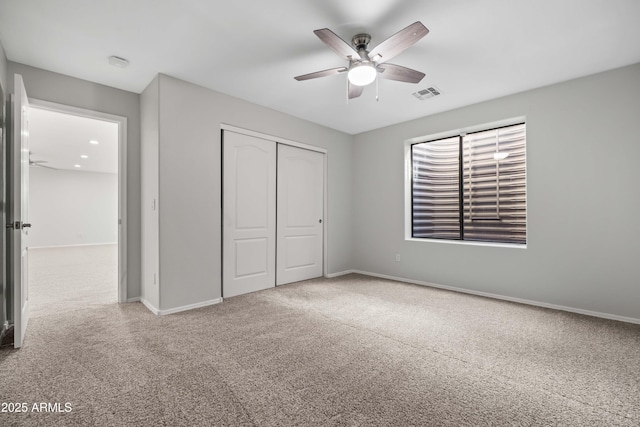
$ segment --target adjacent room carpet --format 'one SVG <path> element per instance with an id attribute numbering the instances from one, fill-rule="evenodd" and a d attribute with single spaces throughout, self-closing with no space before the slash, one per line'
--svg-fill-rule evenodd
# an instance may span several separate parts
<path id="1" fill-rule="evenodd" d="M 640 326 L 356 275 L 332 279 L 317 279 L 227 299 L 222 304 L 158 318 L 139 303 L 96 305 L 80 310 L 62 311 L 32 318 L 22 350 L 0 349 L 0 402 L 51 403 L 69 404 L 70 412 L 0 413 L 0 425 L 216 426 L 221 425 L 273 426 L 472 426 L 489 425 L 640 426 Z"/>
<path id="2" fill-rule="evenodd" d="M 81 309 L 97 305 L 113 304 L 117 302 L 118 248 L 116 244 L 107 244 L 103 245 L 77 246 L 42 248 L 29 248 L 29 277 L 30 313 L 31 317 L 36 317 Z"/>

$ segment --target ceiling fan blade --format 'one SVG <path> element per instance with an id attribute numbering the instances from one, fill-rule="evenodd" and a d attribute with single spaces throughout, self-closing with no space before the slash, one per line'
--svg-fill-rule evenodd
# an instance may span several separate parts
<path id="1" fill-rule="evenodd" d="M 417 21 L 388 38 L 373 49 L 369 54 L 370 59 L 377 63 L 385 62 L 391 59 L 406 49 L 414 44 L 427 34 L 430 31 L 419 21 Z"/>
<path id="2" fill-rule="evenodd" d="M 35 166 L 49 169 L 54 170 L 59 170 L 59 168 L 52 167 L 50 166 L 46 166 L 42 164 L 36 164 Z"/>
<path id="3" fill-rule="evenodd" d="M 45 168 L 53 170 L 60 170 L 57 168 L 53 167 L 44 165 L 43 163 L 49 163 L 45 161 L 33 161 L 29 163 L 29 166 L 36 167 Z"/>
<path id="4" fill-rule="evenodd" d="M 393 64 L 384 63 L 377 67 L 379 77 L 391 80 L 410 83 L 418 83 L 425 77 L 424 73 L 405 67 Z"/>
<path id="5" fill-rule="evenodd" d="M 347 59 L 352 58 L 356 59 L 360 57 L 356 50 L 351 47 L 351 45 L 346 42 L 333 32 L 326 28 L 320 29 L 314 31 L 317 37 L 321 39 L 325 44 L 340 56 Z"/>
<path id="6" fill-rule="evenodd" d="M 348 85 L 348 99 L 352 99 L 360 96 L 364 90 L 364 86 L 360 86 L 354 85 L 349 82 Z"/>
<path id="7" fill-rule="evenodd" d="M 308 80 L 337 74 L 344 72 L 348 70 L 346 67 L 342 67 L 338 68 L 335 68 L 311 73 L 294 77 L 298 81 Z"/>

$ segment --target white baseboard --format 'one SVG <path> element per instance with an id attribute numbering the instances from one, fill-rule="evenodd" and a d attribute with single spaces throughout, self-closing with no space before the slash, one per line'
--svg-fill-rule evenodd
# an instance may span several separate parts
<path id="1" fill-rule="evenodd" d="M 552 309 L 580 314 L 635 324 L 640 324 L 640 319 L 599 312 L 564 306 L 548 303 L 518 298 L 496 294 L 443 285 L 436 284 L 424 281 L 415 280 L 375 273 L 358 270 L 354 270 L 349 272 L 370 276 L 425 286 L 447 290 L 486 297 L 496 299 Z"/>
<path id="2" fill-rule="evenodd" d="M 160 313 L 159 309 L 158 309 L 145 299 L 141 297 L 140 298 L 140 302 L 155 315 L 159 315 Z"/>
<path id="3" fill-rule="evenodd" d="M 140 298 L 140 302 L 141 302 L 152 312 L 157 315 L 167 315 L 199 308 L 217 304 L 222 302 L 224 298 L 218 298 L 193 304 L 178 307 L 162 310 L 158 309 L 146 300 L 144 298 Z"/>
<path id="4" fill-rule="evenodd" d="M 129 303 L 141 302 L 141 298 L 139 297 L 132 297 L 134 298 L 129 298 L 124 302 Z"/>
<path id="5" fill-rule="evenodd" d="M 324 276 L 327 278 L 333 278 L 338 277 L 349 274 L 353 273 L 357 273 L 356 272 L 355 270 L 346 270 L 341 272 L 331 273 Z M 365 273 L 360 273 L 363 274 Z"/>
<path id="6" fill-rule="evenodd" d="M 97 246 L 116 245 L 119 243 L 115 242 L 106 242 L 104 243 L 94 243 L 78 244 L 60 245 L 38 246 L 29 246 L 29 249 L 42 249 L 63 248 L 80 247 L 93 246 Z"/>

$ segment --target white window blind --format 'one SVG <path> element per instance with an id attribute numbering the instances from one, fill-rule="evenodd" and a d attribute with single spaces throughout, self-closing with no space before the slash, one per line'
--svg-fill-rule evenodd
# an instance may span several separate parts
<path id="1" fill-rule="evenodd" d="M 411 146 L 412 166 L 412 236 L 416 238 L 428 238 L 526 244 L 526 145 L 525 124 L 519 124 L 416 144 Z"/>
<path id="2" fill-rule="evenodd" d="M 412 145 L 413 182 L 412 190 L 413 200 L 413 236 L 423 238 L 460 239 L 460 197 L 459 186 L 460 182 L 459 173 L 459 137 L 455 137 L 424 143 Z"/>
<path id="3" fill-rule="evenodd" d="M 463 190 L 464 240 L 473 240 L 510 243 L 526 243 L 526 199 L 525 124 L 511 126 L 468 134 L 463 137 L 463 168 L 464 186 Z"/>

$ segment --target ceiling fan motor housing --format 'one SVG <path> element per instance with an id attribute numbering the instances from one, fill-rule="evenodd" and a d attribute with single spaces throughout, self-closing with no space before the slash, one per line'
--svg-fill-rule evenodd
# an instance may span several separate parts
<path id="1" fill-rule="evenodd" d="M 361 33 L 361 34 L 354 35 L 352 39 L 352 43 L 356 49 L 356 51 L 361 51 L 359 50 L 363 49 L 366 51 L 371 40 L 371 36 L 369 34 Z"/>

